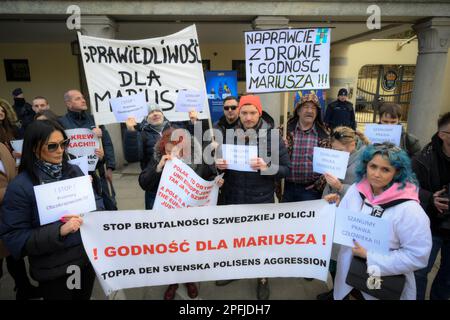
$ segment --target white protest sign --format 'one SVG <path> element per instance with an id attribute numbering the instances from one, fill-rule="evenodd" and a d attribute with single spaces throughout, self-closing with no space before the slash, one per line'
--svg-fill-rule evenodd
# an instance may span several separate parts
<path id="1" fill-rule="evenodd" d="M 314 147 L 313 160 L 313 171 L 317 173 L 328 173 L 333 175 L 340 179 L 345 179 L 349 157 L 349 152 L 345 152 L 326 148 Z"/>
<path id="2" fill-rule="evenodd" d="M 346 246 L 354 247 L 353 238 L 364 248 L 385 254 L 389 252 L 390 226 L 389 221 L 381 218 L 355 212 L 340 208 L 336 209 L 336 216 L 334 236 L 333 242 Z"/>
<path id="3" fill-rule="evenodd" d="M 312 89 L 329 89 L 329 73 L 331 30 L 327 28 L 313 28 L 308 29 L 261 30 L 245 32 L 246 76 L 246 91 L 254 93 L 296 91 Z"/>
<path id="4" fill-rule="evenodd" d="M 400 146 L 401 135 L 402 131 L 402 125 L 396 125 L 374 124 L 365 124 L 365 134 L 371 143 L 380 143 L 389 142 L 395 144 L 396 146 Z"/>
<path id="5" fill-rule="evenodd" d="M 147 116 L 148 112 L 148 107 L 146 102 L 144 93 L 139 93 L 139 94 L 122 97 L 114 98 L 110 100 L 111 106 L 115 117 L 118 122 L 125 122 L 129 117 L 133 117 L 139 122 L 143 120 Z"/>
<path id="6" fill-rule="evenodd" d="M 205 94 L 203 91 L 191 90 L 183 90 L 178 92 L 178 95 L 175 106 L 175 110 L 178 112 L 188 112 L 194 110 L 198 112 L 202 112 L 204 107 L 203 101 L 205 100 Z"/>
<path id="7" fill-rule="evenodd" d="M 327 280 L 332 241 L 335 207 L 322 200 L 300 202 L 271 204 L 233 205 L 212 207 L 196 207 L 166 210 L 137 211 L 94 212 L 85 216 L 81 232 L 84 247 L 97 274 L 99 280 L 106 294 L 119 289 L 180 283 L 229 279 L 276 277 L 302 277 L 315 278 L 323 281 Z"/>
<path id="8" fill-rule="evenodd" d="M 163 110 L 164 114 L 169 121 L 180 121 L 189 120 L 188 114 L 175 112 L 175 104 L 179 90 L 197 90 L 206 93 L 202 62 L 196 28 L 192 25 L 176 33 L 157 38 L 138 40 L 124 40 L 108 39 L 85 36 L 78 33 L 81 53 L 88 86 L 92 112 L 97 125 L 116 122 L 114 115 L 111 111 L 109 101 L 113 98 L 136 94 L 141 92 L 145 94 L 146 102 L 152 105 L 157 105 Z M 205 119 L 210 117 L 208 102 L 205 95 L 202 108 L 204 112 L 199 114 L 199 119 Z"/>
<path id="9" fill-rule="evenodd" d="M 258 157 L 258 153 L 257 146 L 236 145 L 230 144 L 222 144 L 222 158 L 227 162 L 229 170 L 243 171 L 252 172 L 257 172 L 257 170 L 252 169 L 250 165 L 250 160 Z"/>
<path id="10" fill-rule="evenodd" d="M 89 167 L 88 162 L 88 158 L 87 156 L 84 156 L 77 158 L 67 161 L 71 164 L 76 165 L 80 168 L 84 175 L 88 175 Z"/>
<path id="11" fill-rule="evenodd" d="M 95 150 L 100 148 L 98 137 L 94 134 L 92 130 L 83 128 L 79 128 L 77 129 L 73 129 L 65 130 L 66 135 L 70 140 L 69 146 L 67 152 L 77 157 L 86 156 L 88 157 L 88 161 L 89 171 L 94 171 L 99 158 L 95 154 Z"/>
<path id="12" fill-rule="evenodd" d="M 156 198 L 154 203 L 153 210 L 163 208 L 167 208 L 172 209 L 177 208 L 203 206 L 217 205 L 218 194 L 219 188 L 215 181 L 208 181 L 203 179 L 194 172 L 188 165 L 184 164 L 181 160 L 175 158 L 166 162 L 161 177 Z"/>
<path id="13" fill-rule="evenodd" d="M 10 143 L 12 147 L 14 150 L 15 151 L 19 153 L 22 153 L 23 145 L 23 139 L 21 140 L 11 140 Z M 16 166 L 19 166 L 20 164 L 20 158 L 16 158 Z"/>
<path id="14" fill-rule="evenodd" d="M 96 210 L 95 198 L 90 177 L 87 176 L 80 177 L 34 186 L 34 190 L 39 214 L 40 224 L 44 225 L 58 220 L 65 215 L 70 214 L 80 214 Z"/>

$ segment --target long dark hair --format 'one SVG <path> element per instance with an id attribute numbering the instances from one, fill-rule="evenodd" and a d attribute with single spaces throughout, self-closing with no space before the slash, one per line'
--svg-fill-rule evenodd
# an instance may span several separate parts
<path id="1" fill-rule="evenodd" d="M 67 139 L 67 136 L 64 130 L 60 125 L 48 120 L 42 120 L 40 121 L 34 121 L 29 124 L 25 132 L 24 137 L 21 161 L 19 168 L 19 173 L 24 172 L 28 173 L 34 185 L 39 184 L 39 179 L 35 171 L 35 162 L 39 159 L 36 154 L 40 155 L 43 147 L 48 141 L 51 134 L 55 131 L 60 131 L 64 138 Z M 63 159 L 63 171 L 68 167 L 66 150 L 64 150 Z"/>

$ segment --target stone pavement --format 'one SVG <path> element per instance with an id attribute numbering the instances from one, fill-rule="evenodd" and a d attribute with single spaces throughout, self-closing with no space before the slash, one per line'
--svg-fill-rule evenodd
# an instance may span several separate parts
<path id="1" fill-rule="evenodd" d="M 314 300 L 317 294 L 327 291 L 332 286 L 330 275 L 327 283 L 318 280 L 308 281 L 302 278 L 271 278 L 269 282 L 271 293 L 270 299 L 297 300 Z M 131 210 L 144 208 L 144 193 L 138 185 L 138 175 L 140 171 L 138 163 L 134 163 L 127 166 L 113 175 L 113 179 L 119 210 Z M 220 287 L 215 286 L 215 282 L 204 282 L 198 283 L 199 289 L 199 296 L 195 299 L 241 300 L 256 300 L 256 279 L 242 279 L 231 283 L 226 286 Z M 97 280 L 96 281 L 92 296 L 93 300 L 103 300 L 107 299 L 116 300 L 123 300 L 127 299 L 140 300 L 144 299 L 155 300 L 162 299 L 167 286 L 160 286 L 128 289 L 117 292 L 108 297 L 105 296 Z M 3 268 L 4 274 L 0 281 L 0 300 L 10 300 L 15 298 L 14 289 L 14 283 L 11 277 L 7 272 L 6 263 L 3 263 Z M 180 300 L 189 300 L 184 286 L 180 284 L 175 299 Z M 429 276 L 430 280 L 434 278 L 439 261 L 438 258 L 435 266 Z"/>

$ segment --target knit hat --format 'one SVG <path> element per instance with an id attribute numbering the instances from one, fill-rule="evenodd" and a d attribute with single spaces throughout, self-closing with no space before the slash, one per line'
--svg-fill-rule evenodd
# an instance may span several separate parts
<path id="1" fill-rule="evenodd" d="M 303 95 L 300 99 L 299 105 L 301 106 L 306 103 L 309 102 L 311 102 L 316 105 L 316 107 L 320 108 L 320 103 L 318 98 L 316 94 L 312 93 L 307 94 Z"/>
<path id="2" fill-rule="evenodd" d="M 148 111 L 148 115 L 149 114 L 155 111 L 159 111 L 159 112 L 163 113 L 162 109 L 159 106 L 155 105 L 149 105 Z"/>
<path id="3" fill-rule="evenodd" d="M 262 115 L 262 105 L 259 96 L 253 95 L 244 95 L 246 96 L 242 96 L 239 101 L 239 105 L 238 112 L 242 106 L 247 105 L 252 105 L 256 107 L 259 113 L 259 115 Z"/>

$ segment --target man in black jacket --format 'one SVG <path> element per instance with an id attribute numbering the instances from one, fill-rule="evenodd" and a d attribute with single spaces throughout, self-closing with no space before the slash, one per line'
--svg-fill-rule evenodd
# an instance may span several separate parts
<path id="1" fill-rule="evenodd" d="M 225 172 L 224 179 L 224 184 L 222 188 L 223 204 L 227 205 L 236 204 L 248 204 L 271 203 L 275 202 L 274 195 L 276 182 L 289 175 L 290 165 L 289 157 L 283 142 L 276 129 L 272 129 L 270 125 L 262 118 L 262 106 L 259 97 L 254 95 L 247 95 L 241 97 L 238 110 L 239 114 L 239 120 L 234 131 L 234 135 L 225 134 L 224 140 L 227 144 L 242 145 L 256 145 L 258 150 L 258 157 L 250 160 L 250 167 L 257 172 L 229 170 L 226 159 L 216 159 L 216 165 L 218 169 Z M 261 300 L 265 300 L 269 298 L 270 292 L 267 279 L 263 278 L 258 280 L 257 293 L 257 298 Z M 216 285 L 225 285 L 231 281 L 218 281 Z M 228 141 L 230 137 L 234 137 L 232 141 Z M 275 135 L 276 141 L 272 140 Z"/>
<path id="2" fill-rule="evenodd" d="M 338 93 L 338 99 L 328 105 L 325 115 L 324 121 L 327 126 L 331 129 L 340 126 L 345 126 L 350 127 L 356 130 L 355 111 L 354 113 L 353 104 L 347 100 L 348 91 L 344 88 L 341 88 Z"/>
<path id="3" fill-rule="evenodd" d="M 14 103 L 13 108 L 17 116 L 18 120 L 18 139 L 22 139 L 25 131 L 27 127 L 34 119 L 35 113 L 33 110 L 31 105 L 25 100 L 23 92 L 21 88 L 16 88 L 12 93 L 14 99 Z"/>
<path id="4" fill-rule="evenodd" d="M 213 128 L 221 131 L 223 137 L 225 137 L 226 129 L 233 129 L 236 125 L 238 121 L 238 99 L 233 96 L 229 96 L 224 99 L 223 104 L 224 115 L 220 119 L 214 123 Z"/>
<path id="5" fill-rule="evenodd" d="M 432 141 L 424 148 L 420 154 L 413 159 L 412 165 L 413 169 L 416 174 L 420 184 L 419 197 L 422 205 L 430 219 L 433 244 L 429 260 L 428 266 L 415 272 L 417 291 L 417 300 L 424 300 L 427 286 L 427 276 L 434 264 L 439 250 L 441 251 L 441 263 L 437 274 L 432 285 L 430 295 L 430 300 L 448 300 L 450 297 L 450 213 L 449 209 L 450 163 L 450 111 L 441 117 L 438 121 L 438 132 L 432 137 Z"/>

